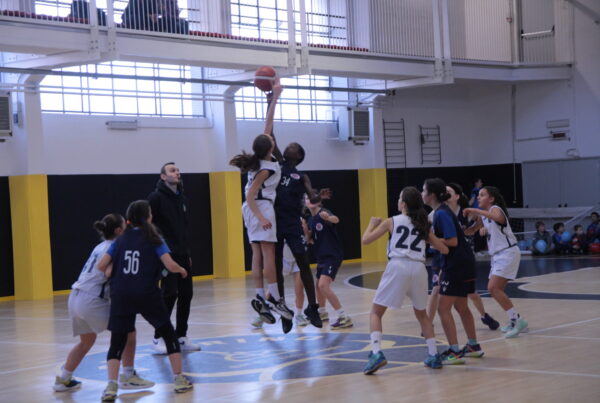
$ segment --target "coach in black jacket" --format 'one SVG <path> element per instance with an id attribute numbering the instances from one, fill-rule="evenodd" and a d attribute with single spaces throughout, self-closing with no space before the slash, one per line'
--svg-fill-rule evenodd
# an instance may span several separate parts
<path id="1" fill-rule="evenodd" d="M 174 162 L 168 162 L 161 167 L 160 179 L 157 184 L 155 191 L 149 194 L 148 199 L 151 207 L 154 224 L 159 230 L 171 252 L 172 258 L 189 272 L 192 264 L 189 245 L 188 209 L 188 202 L 184 194 L 180 172 Z M 200 350 L 200 347 L 189 342 L 187 336 L 188 322 L 193 291 L 192 276 L 188 275 L 184 280 L 179 273 L 169 273 L 161 282 L 161 287 L 166 305 L 170 316 L 177 300 L 176 325 L 176 334 L 179 340 L 182 351 Z M 155 333 L 153 343 L 155 352 L 165 354 L 167 349 L 159 339 L 159 335 Z"/>

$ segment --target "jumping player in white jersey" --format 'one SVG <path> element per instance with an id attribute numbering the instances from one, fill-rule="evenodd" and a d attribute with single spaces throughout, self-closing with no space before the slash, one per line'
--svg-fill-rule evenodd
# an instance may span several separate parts
<path id="1" fill-rule="evenodd" d="M 428 289 L 427 271 L 424 264 L 425 260 L 426 241 L 443 254 L 448 254 L 449 248 L 433 234 L 419 191 L 413 187 L 406 187 L 401 191 L 398 203 L 398 209 L 402 213 L 382 221 L 380 217 L 372 217 L 362 237 L 362 244 L 370 244 L 387 233 L 391 234 L 388 246 L 388 264 L 377 289 L 370 316 L 371 345 L 372 349 L 364 373 L 370 375 L 388 363 L 381 349 L 382 329 L 382 318 L 387 308 L 400 309 L 407 294 L 412 300 L 415 316 L 419 322 L 428 347 L 428 355 L 424 363 L 428 367 L 436 369 L 442 368 L 442 360 L 437 351 L 432 323 L 426 312 Z"/>
<path id="2" fill-rule="evenodd" d="M 253 143 L 253 154 L 242 153 L 232 158 L 230 164 L 239 168 L 242 173 L 247 173 L 248 178 L 245 190 L 246 201 L 242 204 L 242 213 L 252 250 L 252 271 L 256 289 L 256 298 L 251 301 L 251 305 L 259 314 L 265 323 L 273 324 L 276 320 L 270 311 L 269 301 L 274 310 L 285 319 L 292 321 L 294 313 L 286 305 L 283 296 L 279 293 L 275 263 L 275 245 L 277 241 L 277 234 L 274 204 L 276 197 L 276 189 L 281 177 L 281 170 L 278 162 L 273 156 L 275 144 L 270 134 L 273 128 L 273 120 L 277 101 L 283 90 L 277 80 L 273 86 L 272 99 L 267 112 L 264 133 L 256 137 Z M 263 281 L 263 274 L 267 281 L 269 298 L 267 301 Z"/>
<path id="3" fill-rule="evenodd" d="M 74 390 L 81 388 L 81 382 L 72 378 L 72 374 L 95 343 L 98 334 L 107 329 L 110 310 L 108 279 L 97 267 L 97 263 L 117 237 L 121 235 L 125 228 L 125 220 L 120 214 L 109 214 L 94 223 L 94 227 L 104 240 L 95 247 L 85 264 L 77 280 L 72 286 L 72 290 L 68 302 L 69 315 L 72 321 L 73 335 L 80 337 L 80 342 L 71 349 L 64 364 L 61 369 L 61 374 L 56 376 L 55 383 L 53 389 L 58 392 Z M 123 372 L 120 377 L 120 386 L 125 389 L 140 389 L 152 387 L 154 383 L 140 378 L 136 373 L 133 367 L 136 342 L 136 331 L 128 333 L 126 348 L 123 352 Z"/>
<path id="4" fill-rule="evenodd" d="M 474 225 L 467 229 L 466 233 L 471 234 L 485 226 L 487 234 L 488 250 L 491 257 L 491 267 L 488 285 L 488 290 L 492 296 L 505 311 L 510 323 L 500 329 L 506 333 L 505 338 L 511 338 L 516 337 L 528 328 L 528 322 L 517 313 L 512 302 L 504 291 L 508 282 L 516 278 L 520 262 L 520 254 L 516 238 L 513 233 L 508 218 L 508 214 L 505 201 L 498 189 L 491 186 L 486 186 L 479 191 L 478 200 L 480 208 L 469 208 L 464 210 L 463 215 L 477 214 L 478 218 Z"/>

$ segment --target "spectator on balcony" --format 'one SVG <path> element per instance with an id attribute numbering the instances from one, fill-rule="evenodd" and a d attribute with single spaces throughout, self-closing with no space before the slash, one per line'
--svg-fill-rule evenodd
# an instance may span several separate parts
<path id="1" fill-rule="evenodd" d="M 83 23 L 90 23 L 89 18 L 89 3 L 84 0 L 74 0 L 71 4 L 71 13 L 67 16 L 72 22 Z M 100 9 L 97 9 L 98 25 L 106 26 L 107 17 L 104 11 Z"/>
<path id="2" fill-rule="evenodd" d="M 160 14 L 159 23 L 159 31 L 164 32 L 183 34 L 187 34 L 189 31 L 189 26 L 188 21 L 179 17 L 180 11 L 178 7 L 177 0 L 159 0 L 159 8 Z"/>
<path id="3" fill-rule="evenodd" d="M 122 19 L 123 25 L 127 28 L 150 31 L 159 31 L 159 23 L 160 11 L 159 0 L 130 0 L 123 13 Z"/>

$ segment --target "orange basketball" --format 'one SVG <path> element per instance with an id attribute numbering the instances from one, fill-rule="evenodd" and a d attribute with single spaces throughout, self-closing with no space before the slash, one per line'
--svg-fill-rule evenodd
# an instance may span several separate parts
<path id="1" fill-rule="evenodd" d="M 262 66 L 256 70 L 255 74 L 254 85 L 259 89 L 264 92 L 271 91 L 274 78 L 276 75 L 276 71 L 272 67 L 268 66 Z"/>

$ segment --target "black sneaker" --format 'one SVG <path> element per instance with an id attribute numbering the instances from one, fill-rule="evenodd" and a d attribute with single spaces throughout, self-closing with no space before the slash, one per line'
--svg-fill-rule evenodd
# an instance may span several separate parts
<path id="1" fill-rule="evenodd" d="M 481 320 L 484 324 L 488 326 L 490 330 L 497 330 L 500 325 L 498 321 L 497 321 L 487 313 L 485 313 L 485 315 Z"/>
<path id="2" fill-rule="evenodd" d="M 291 320 L 285 319 L 282 315 L 281 319 L 282 329 L 284 333 L 285 334 L 289 333 L 292 330 L 293 326 L 293 321 Z"/>
<path id="3" fill-rule="evenodd" d="M 272 309 L 277 313 L 283 318 L 290 320 L 292 320 L 294 315 L 294 312 L 287 307 L 283 298 L 281 298 L 277 301 L 275 300 L 273 296 L 269 296 L 268 302 L 269 301 L 272 305 Z"/>
<path id="4" fill-rule="evenodd" d="M 260 295 L 256 295 L 256 298 L 251 301 L 251 305 L 254 310 L 259 314 L 262 320 L 266 323 L 271 324 L 275 324 L 276 320 L 272 313 L 271 313 L 268 305 Z"/>
<path id="5" fill-rule="evenodd" d="M 320 315 L 318 311 L 318 304 L 313 304 L 315 305 L 309 305 L 304 311 L 304 313 L 309 320 L 312 325 L 318 328 L 322 328 L 323 325 L 322 322 Z"/>

